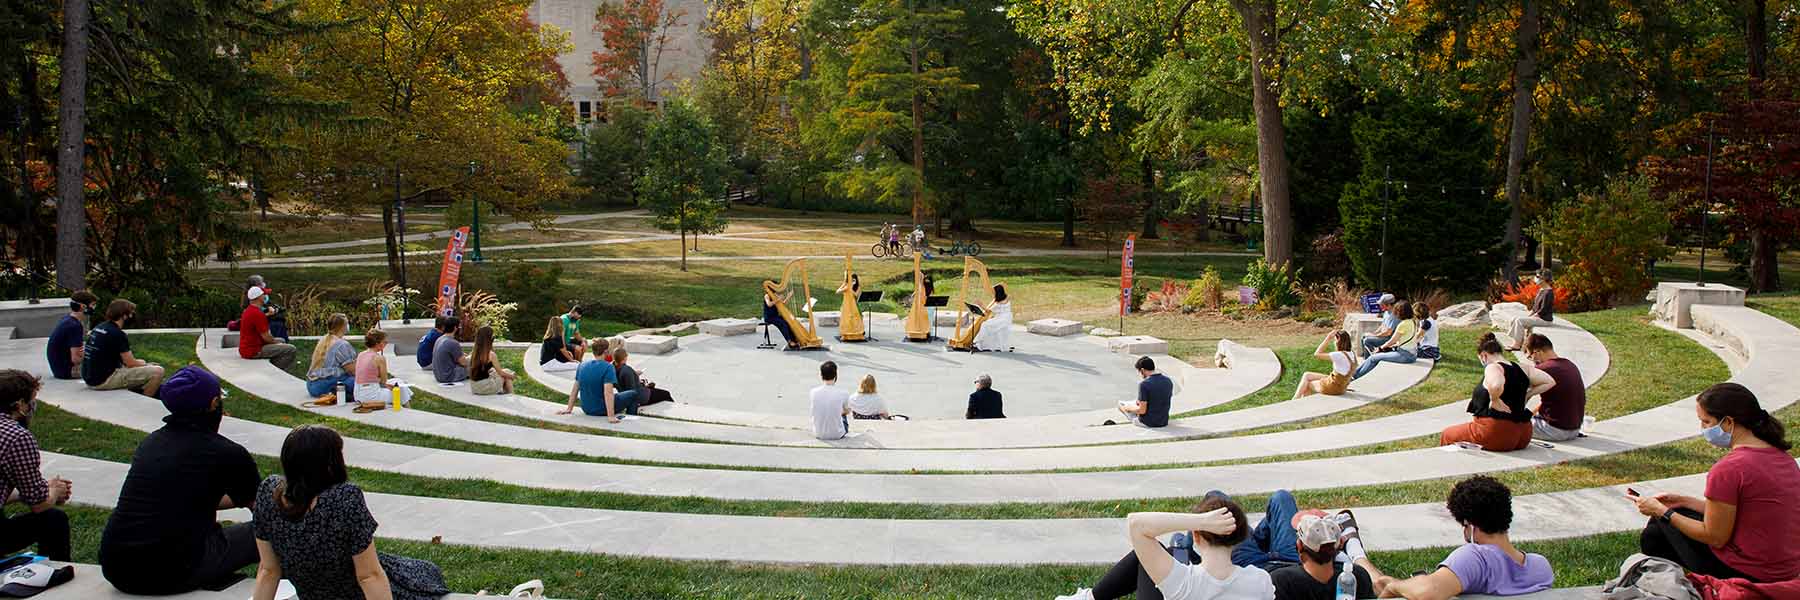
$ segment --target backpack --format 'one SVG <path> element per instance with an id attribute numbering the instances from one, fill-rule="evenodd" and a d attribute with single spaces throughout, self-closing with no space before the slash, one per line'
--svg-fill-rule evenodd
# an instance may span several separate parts
<path id="1" fill-rule="evenodd" d="M 1637 553 L 1627 558 L 1621 566 L 1619 578 L 1608 581 L 1601 589 L 1601 597 L 1610 600 L 1702 600 L 1695 588 L 1684 576 L 1684 569 L 1674 562 Z"/>

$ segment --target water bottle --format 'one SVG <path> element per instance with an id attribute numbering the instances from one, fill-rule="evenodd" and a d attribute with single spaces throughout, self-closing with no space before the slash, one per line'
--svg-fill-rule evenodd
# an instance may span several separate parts
<path id="1" fill-rule="evenodd" d="M 1337 580 L 1337 590 L 1335 600 L 1357 600 L 1357 579 L 1354 573 L 1354 564 L 1345 564 L 1343 569 Z"/>
<path id="2" fill-rule="evenodd" d="M 391 396 L 392 410 L 397 411 L 402 410 L 402 386 L 396 385 L 391 388 Z"/>
<path id="3" fill-rule="evenodd" d="M 340 404 L 348 402 L 347 387 L 341 380 L 335 386 L 335 391 L 337 399 Z"/>

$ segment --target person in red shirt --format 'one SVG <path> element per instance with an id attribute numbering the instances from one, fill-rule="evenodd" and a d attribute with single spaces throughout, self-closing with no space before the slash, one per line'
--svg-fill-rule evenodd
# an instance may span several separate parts
<path id="1" fill-rule="evenodd" d="M 1662 492 L 1651 496 L 1627 495 L 1650 520 L 1639 539 L 1642 553 L 1676 562 L 1691 572 L 1722 578 L 1738 578 L 1761 583 L 1800 579 L 1800 505 L 1800 467 L 1787 452 L 1791 449 L 1782 423 L 1764 409 L 1750 390 L 1734 382 L 1712 385 L 1699 396 L 1696 410 L 1702 429 L 1701 436 L 1715 446 L 1730 450 L 1707 474 L 1704 499 Z"/>
<path id="2" fill-rule="evenodd" d="M 1542 401 L 1532 420 L 1533 438 L 1548 441 L 1566 441 L 1582 437 L 1581 430 L 1584 423 L 1586 399 L 1584 382 L 1577 366 L 1571 361 L 1558 355 L 1551 340 L 1542 334 L 1532 333 L 1524 342 L 1528 358 L 1533 362 L 1535 367 L 1550 376 L 1556 385 L 1539 395 Z"/>
<path id="3" fill-rule="evenodd" d="M 270 331 L 268 319 L 264 311 L 267 296 L 262 287 L 250 287 L 246 293 L 248 303 L 240 317 L 239 328 L 239 354 L 242 359 L 267 359 L 276 367 L 286 370 L 296 362 L 297 348 L 284 340 L 273 336 Z"/>

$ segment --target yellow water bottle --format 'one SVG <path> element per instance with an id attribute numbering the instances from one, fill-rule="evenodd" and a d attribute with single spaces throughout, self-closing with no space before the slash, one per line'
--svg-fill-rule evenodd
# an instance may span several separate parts
<path id="1" fill-rule="evenodd" d="M 396 384 L 391 390 L 392 409 L 396 411 L 402 410 L 402 387 Z"/>

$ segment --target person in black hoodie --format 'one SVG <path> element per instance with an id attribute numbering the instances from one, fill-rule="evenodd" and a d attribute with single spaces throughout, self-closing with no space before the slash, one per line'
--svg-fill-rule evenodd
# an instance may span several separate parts
<path id="1" fill-rule="evenodd" d="M 163 427 L 145 437 L 136 450 L 117 502 L 103 533 L 98 556 L 104 578 L 122 592 L 144 595 L 168 595 L 218 587 L 241 568 L 258 563 L 258 553 L 250 523 L 220 527 L 216 512 L 232 508 L 248 508 L 253 502 L 261 479 L 256 462 L 245 448 L 217 433 L 223 416 L 223 396 L 218 379 L 205 370 L 189 365 L 165 381 L 159 398 L 170 412 Z"/>

